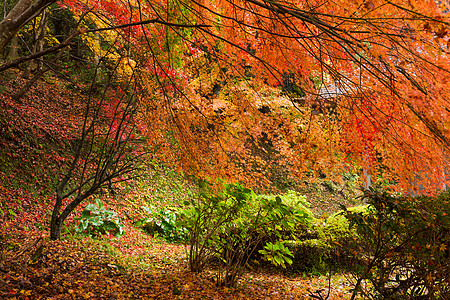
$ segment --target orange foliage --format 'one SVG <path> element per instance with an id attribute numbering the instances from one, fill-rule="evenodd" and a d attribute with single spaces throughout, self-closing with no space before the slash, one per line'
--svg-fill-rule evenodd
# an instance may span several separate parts
<path id="1" fill-rule="evenodd" d="M 434 0 L 340 0 L 332 1 L 314 0 L 278 1 L 246 0 L 229 1 L 225 0 L 168 0 L 119 5 L 119 1 L 99 1 L 97 9 L 117 15 L 110 22 L 128 22 L 156 18 L 167 23 L 148 24 L 135 29 L 132 34 L 124 28 L 122 37 L 134 44 L 127 44 L 137 63 L 142 87 L 140 94 L 142 130 L 146 132 L 159 158 L 175 163 L 186 172 L 202 176 L 221 177 L 264 185 L 269 183 L 275 165 L 290 172 L 291 176 L 312 178 L 318 174 L 334 178 L 351 166 L 365 167 L 372 175 L 397 182 L 397 189 L 405 190 L 418 180 L 431 191 L 442 186 L 444 173 L 449 167 L 449 99 L 450 84 L 449 61 L 449 15 L 444 4 L 437 5 Z M 294 80 L 304 94 L 294 99 L 281 90 L 283 74 L 293 74 Z M 115 9 L 123 7 L 120 15 L 110 8 L 113 2 Z M 327 103 L 334 107 L 334 111 L 326 111 Z M 210 26 L 195 28 L 196 23 Z M 265 113 L 261 111 L 262 106 L 269 108 Z M 194 26 L 187 29 L 180 25 Z"/>

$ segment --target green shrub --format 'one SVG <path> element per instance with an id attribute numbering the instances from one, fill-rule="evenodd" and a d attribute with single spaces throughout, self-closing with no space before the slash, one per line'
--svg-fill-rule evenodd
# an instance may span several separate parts
<path id="1" fill-rule="evenodd" d="M 177 224 L 177 215 L 176 211 L 168 209 L 158 211 L 153 208 L 149 208 L 144 206 L 142 208 L 149 214 L 146 217 L 138 220 L 134 225 L 143 229 L 149 233 L 155 236 L 159 236 L 163 237 L 166 241 L 170 242 L 181 241 L 185 240 L 187 232 L 185 228 Z"/>
<path id="2" fill-rule="evenodd" d="M 318 232 L 319 238 L 327 242 L 331 246 L 335 245 L 342 246 L 347 244 L 352 243 L 359 238 L 356 229 L 350 227 L 350 223 L 347 219 L 343 213 L 346 211 L 358 213 L 360 213 L 364 215 L 368 213 L 368 209 L 367 205 L 361 206 L 351 207 L 345 210 L 342 210 L 328 217 L 325 223 L 322 228 Z"/>
<path id="3" fill-rule="evenodd" d="M 123 227 L 115 211 L 106 210 L 103 204 L 100 199 L 95 199 L 95 203 L 88 204 L 83 211 L 80 217 L 75 219 L 79 220 L 79 224 L 76 228 L 76 232 L 85 232 L 89 235 L 103 234 L 107 232 L 112 232 L 116 237 L 123 235 Z"/>
<path id="4" fill-rule="evenodd" d="M 292 267 L 296 272 L 322 273 L 330 270 L 331 267 L 336 268 L 346 268 L 349 263 L 353 261 L 355 257 L 345 246 L 357 240 L 358 236 L 355 229 L 350 229 L 350 223 L 340 211 L 330 216 L 326 220 L 322 219 L 311 218 L 308 228 L 297 228 L 296 235 L 299 239 L 287 242 L 287 246 L 292 250 L 294 257 Z M 347 209 L 351 211 L 366 212 L 366 206 L 358 206 Z"/>
<path id="5" fill-rule="evenodd" d="M 344 215 L 350 223 L 351 227 L 356 229 L 359 237 L 356 243 L 346 245 L 356 256 L 364 258 L 363 263 L 354 269 L 355 284 L 354 295 L 358 294 L 367 299 L 415 299 L 419 297 L 425 299 L 443 299 L 450 294 L 450 260 L 448 252 L 450 241 L 450 207 L 449 203 L 450 195 L 447 191 L 436 198 L 426 197 L 397 197 L 384 193 L 373 191 L 365 195 L 370 204 L 368 208 L 369 213 L 346 211 Z"/>
<path id="6" fill-rule="evenodd" d="M 301 214 L 305 217 L 300 224 L 308 224 L 312 220 L 313 214 L 309 208 L 311 204 L 307 201 L 306 196 L 300 194 L 294 191 L 289 190 L 285 193 L 280 195 L 258 195 L 255 200 L 260 203 L 261 199 L 266 199 L 272 201 L 276 199 L 277 197 L 280 198 L 281 202 L 285 205 L 291 209 L 296 211 L 297 213 Z"/>
<path id="7" fill-rule="evenodd" d="M 267 242 L 263 250 L 259 250 L 258 252 L 263 255 L 265 259 L 269 261 L 273 264 L 278 266 L 282 266 L 284 268 L 286 267 L 286 263 L 288 264 L 292 264 L 292 257 L 294 256 L 290 251 L 284 244 L 287 242 L 283 241 L 281 242 L 275 243 Z"/>
<path id="8" fill-rule="evenodd" d="M 330 255 L 330 246 L 325 240 L 314 238 L 309 239 L 294 241 L 288 241 L 286 244 L 293 254 L 293 262 L 291 268 L 297 272 L 304 272 L 312 274 L 322 273 L 328 271 L 328 259 Z"/>
<path id="9" fill-rule="evenodd" d="M 284 266 L 291 262 L 289 249 L 284 247 L 282 239 L 293 232 L 298 223 L 304 223 L 308 215 L 304 212 L 284 204 L 281 197 L 256 197 L 252 190 L 233 184 L 225 184 L 223 190 L 217 193 L 212 192 L 207 183 L 203 183 L 200 197 L 188 203 L 182 215 L 182 225 L 190 230 L 189 241 L 190 245 L 189 262 L 191 271 L 201 271 L 207 263 L 213 258 L 220 262 L 217 278 L 217 285 L 233 286 L 252 254 L 257 250 L 262 250 L 261 254 L 268 260 L 278 265 Z"/>

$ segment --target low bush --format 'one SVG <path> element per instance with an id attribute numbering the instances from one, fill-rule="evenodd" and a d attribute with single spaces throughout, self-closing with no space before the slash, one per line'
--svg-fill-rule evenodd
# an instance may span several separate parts
<path id="1" fill-rule="evenodd" d="M 189 261 L 191 271 L 201 271 L 207 263 L 213 259 L 220 262 L 216 285 L 233 286 L 242 272 L 251 255 L 259 250 L 263 257 L 276 265 L 284 266 L 291 263 L 291 254 L 289 249 L 285 247 L 283 239 L 287 237 L 292 238 L 292 234 L 298 224 L 306 223 L 310 216 L 306 212 L 285 204 L 280 196 L 257 197 L 252 190 L 233 184 L 225 184 L 223 190 L 217 193 L 212 192 L 209 184 L 204 182 L 200 185 L 202 190 L 199 198 L 188 202 L 181 219 L 181 225 L 189 229 L 189 242 L 190 246 Z"/>
<path id="2" fill-rule="evenodd" d="M 185 228 L 178 225 L 177 221 L 178 215 L 176 211 L 171 209 L 161 210 L 157 210 L 153 208 L 149 208 L 144 206 L 142 207 L 147 214 L 147 216 L 143 218 L 138 220 L 135 224 L 136 227 L 139 227 L 156 237 L 156 236 L 160 236 L 169 242 L 184 241 L 186 238 L 187 233 Z"/>
<path id="3" fill-rule="evenodd" d="M 290 190 L 285 193 L 281 195 L 259 195 L 254 199 L 257 201 L 261 199 L 273 200 L 278 197 L 280 198 L 283 204 L 302 213 L 310 217 L 314 216 L 309 208 L 311 204 L 307 201 L 306 196 L 302 195 L 294 191 Z M 309 217 L 303 220 L 306 221 L 311 220 Z"/>
<path id="4" fill-rule="evenodd" d="M 83 232 L 89 235 L 94 236 L 100 234 L 104 234 L 110 231 L 115 237 L 123 235 L 123 226 L 116 212 L 105 209 L 105 208 L 101 200 L 97 198 L 94 203 L 88 204 L 84 209 L 80 217 L 76 218 L 76 220 L 79 220 L 79 224 L 75 230 L 81 233 Z"/>
<path id="5" fill-rule="evenodd" d="M 320 239 L 314 238 L 309 239 L 294 241 L 288 241 L 286 244 L 293 254 L 293 262 L 290 269 L 296 272 L 301 272 L 311 274 L 322 274 L 328 270 L 329 258 L 331 251 L 330 245 L 325 241 Z"/>
<path id="6" fill-rule="evenodd" d="M 355 229 L 350 228 L 350 223 L 347 219 L 343 214 L 344 210 L 343 210 L 328 217 L 321 230 L 318 230 L 318 235 L 323 239 L 327 240 L 333 244 L 344 244 L 348 242 L 352 241 L 357 237 Z M 357 213 L 366 214 L 369 212 L 366 205 L 360 206 L 345 208 L 345 211 L 353 212 Z"/>
<path id="7" fill-rule="evenodd" d="M 294 254 L 292 268 L 298 272 L 305 272 L 314 274 L 328 272 L 331 268 L 338 269 L 344 269 L 348 267 L 349 263 L 355 261 L 355 256 L 344 246 L 354 243 L 359 238 L 355 229 L 350 229 L 350 223 L 341 212 L 337 212 L 326 219 L 312 219 L 310 227 L 305 230 L 300 230 L 295 234 L 301 238 L 295 241 L 291 241 L 287 244 Z M 366 206 L 358 206 L 347 209 L 351 211 L 366 213 Z"/>
<path id="8" fill-rule="evenodd" d="M 341 245 L 358 257 L 363 258 L 362 262 L 353 269 L 354 281 L 354 298 L 358 295 L 366 299 L 446 299 L 450 294 L 450 259 L 448 250 L 450 243 L 450 194 L 446 192 L 435 198 L 427 197 L 397 197 L 384 192 L 371 191 L 365 195 L 369 203 L 368 209 L 369 213 L 365 213 L 347 210 L 343 214 L 349 222 L 351 227 L 355 229 L 359 237 L 354 244 Z"/>

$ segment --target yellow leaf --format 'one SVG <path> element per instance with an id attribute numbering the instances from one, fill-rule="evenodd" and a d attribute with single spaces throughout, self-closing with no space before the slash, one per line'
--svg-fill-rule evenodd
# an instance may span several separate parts
<path id="1" fill-rule="evenodd" d="M 413 259 L 413 257 L 411 253 L 408 253 L 406 257 L 408 261 L 412 261 Z"/>

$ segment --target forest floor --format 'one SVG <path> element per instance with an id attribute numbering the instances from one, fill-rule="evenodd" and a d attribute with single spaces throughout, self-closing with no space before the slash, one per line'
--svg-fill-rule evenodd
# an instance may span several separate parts
<path id="1" fill-rule="evenodd" d="M 107 234 L 93 237 L 75 233 L 77 219 L 85 204 L 80 206 L 66 222 L 60 241 L 50 241 L 48 228 L 53 203 L 56 180 L 71 157 L 66 152 L 67 145 L 76 138 L 82 119 L 83 106 L 76 94 L 67 90 L 77 90 L 60 81 L 50 78 L 40 82 L 28 92 L 27 96 L 16 100 L 10 97 L 22 83 L 13 70 L 6 75 L 9 81 L 0 82 L 0 277 L 0 299 L 312 299 L 308 294 L 322 289 L 324 295 L 330 292 L 329 299 L 350 299 L 350 286 L 346 277 L 340 274 L 332 275 L 330 285 L 325 274 L 308 274 L 282 270 L 269 266 L 255 265 L 247 270 L 235 288 L 216 287 L 214 283 L 214 270 L 210 269 L 200 273 L 189 273 L 186 258 L 186 245 L 168 243 L 158 237 L 153 237 L 133 225 L 138 217 L 139 206 L 151 204 L 156 207 L 176 205 L 191 196 L 188 185 L 176 172 L 161 166 L 153 165 L 146 180 L 137 181 L 122 188 L 116 197 L 108 196 L 107 190 L 101 195 L 107 208 L 116 211 L 122 219 L 125 234 L 118 238 Z M 354 205 L 355 187 L 323 182 L 303 190 L 317 216 L 330 214 L 338 210 L 338 204 Z"/>
<path id="2" fill-rule="evenodd" d="M 49 241 L 47 232 L 39 230 L 22 221 L 26 217 L 33 218 L 34 214 L 30 211 L 18 215 L 12 220 L 2 219 L 2 226 L 0 232 L 1 249 L 0 272 L 0 299 L 7 299 L 309 299 L 308 294 L 317 290 L 328 291 L 328 281 L 326 275 L 314 276 L 302 276 L 298 274 L 287 274 L 269 267 L 248 270 L 240 280 L 235 288 L 216 287 L 214 283 L 214 270 L 207 270 L 201 273 L 192 273 L 187 270 L 185 246 L 167 243 L 160 239 L 154 238 L 130 225 L 125 228 L 126 233 L 121 237 L 117 238 L 105 235 L 97 238 L 64 236 L 61 241 Z M 332 275 L 331 281 L 330 299 L 349 299 L 349 286 L 345 277 L 341 275 Z"/>
<path id="3" fill-rule="evenodd" d="M 216 287 L 214 283 L 214 270 L 207 270 L 198 274 L 189 272 L 187 268 L 185 246 L 166 242 L 160 238 L 155 238 L 134 227 L 131 221 L 125 222 L 125 234 L 120 237 L 105 235 L 94 238 L 65 232 L 61 241 L 49 241 L 48 232 L 42 228 L 45 220 L 38 221 L 36 212 L 46 208 L 35 205 L 29 209 L 17 209 L 17 214 L 9 204 L 7 217 L 1 216 L 0 241 L 0 299 L 7 299 L 312 299 L 306 295 L 317 290 L 328 291 L 328 278 L 324 275 L 313 276 L 284 272 L 268 266 L 263 266 L 247 270 L 235 288 Z M 330 299 L 348 299 L 350 287 L 344 275 L 332 275 L 331 282 Z M 3 195 L 8 190 L 2 189 L 2 198 L 11 194 Z M 21 205 L 28 204 L 27 200 L 22 198 Z M 74 226 L 68 222 L 67 227 Z M 11 200 L 14 204 L 19 202 Z"/>

